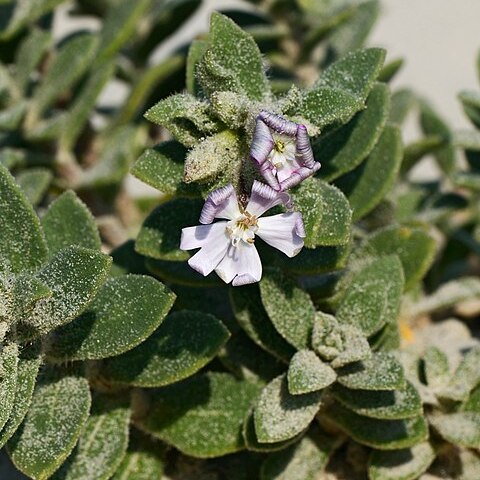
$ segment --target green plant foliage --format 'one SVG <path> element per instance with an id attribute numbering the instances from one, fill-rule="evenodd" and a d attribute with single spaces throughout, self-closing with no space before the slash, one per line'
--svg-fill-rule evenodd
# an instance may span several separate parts
<path id="1" fill-rule="evenodd" d="M 275 270 L 273 270 L 265 273 L 260 285 L 260 290 L 262 302 L 269 317 L 275 328 L 285 340 L 295 347 L 299 349 L 308 347 L 312 330 L 315 312 L 313 304 L 308 294 L 301 289 L 292 278 L 286 276 Z"/>
<path id="2" fill-rule="evenodd" d="M 73 449 L 82 432 L 83 427 L 88 417 L 91 399 L 87 380 L 74 374 L 59 375 L 51 371 L 43 373 L 36 387 L 30 408 L 22 425 L 8 444 L 10 455 L 16 467 L 25 474 L 36 479 L 47 479 L 61 465 Z"/>
<path id="3" fill-rule="evenodd" d="M 201 458 L 216 457 L 240 450 L 244 447 L 241 432 L 243 420 L 259 389 L 252 383 L 238 381 L 228 374 L 210 372 L 158 390 L 149 395 L 150 408 L 147 416 L 139 421 L 140 427 L 156 437 L 174 446 L 185 454 Z M 206 431 L 216 431 L 214 436 L 206 436 Z"/>
<path id="4" fill-rule="evenodd" d="M 52 180 L 52 174 L 48 169 L 40 167 L 38 168 L 33 168 L 27 171 L 22 172 L 16 177 L 16 181 L 24 192 L 28 200 L 32 205 L 36 205 L 40 203 L 49 187 Z"/>
<path id="5" fill-rule="evenodd" d="M 286 375 L 282 375 L 274 379 L 263 389 L 255 407 L 254 414 L 255 431 L 259 441 L 263 443 L 274 443 L 286 440 L 295 436 L 305 430 L 313 419 L 320 407 L 321 399 L 321 391 L 314 392 L 300 395 L 291 395 L 288 390 L 288 383 Z"/>
<path id="6" fill-rule="evenodd" d="M 353 363 L 342 368 L 338 373 L 338 382 L 349 389 L 360 390 L 390 391 L 405 388 L 405 379 L 403 369 L 400 363 L 392 355 L 387 353 L 377 352 L 370 357 L 358 363 Z"/>
<path id="7" fill-rule="evenodd" d="M 192 375 L 212 360 L 229 337 L 229 332 L 220 321 L 211 315 L 190 311 L 178 311 L 170 314 L 154 334 L 136 348 L 120 356 L 113 358 L 106 362 L 103 373 L 109 379 L 131 385 L 143 387 L 158 387 L 179 381 Z"/>
<path id="8" fill-rule="evenodd" d="M 370 459 L 369 471 L 369 475 L 372 480 L 415 480 L 427 470 L 435 457 L 435 452 L 429 442 L 424 442 L 405 450 L 387 451 L 374 451 Z"/>
<path id="9" fill-rule="evenodd" d="M 443 438 L 454 444 L 469 448 L 478 449 L 480 445 L 480 414 L 476 412 L 457 412 L 452 414 L 440 415 L 431 418 L 431 422 L 433 426 Z"/>
<path id="10" fill-rule="evenodd" d="M 48 351 L 48 356 L 56 361 L 101 359 L 121 354 L 133 348 L 150 336 L 159 326 L 172 306 L 176 296 L 166 287 L 149 277 L 136 275 L 126 275 L 107 280 L 93 301 L 81 315 L 73 321 L 61 328 L 56 330 Z"/>
<path id="11" fill-rule="evenodd" d="M 2 347 L 0 362 L 1 367 L 0 370 L 1 374 L 0 387 L 0 400 L 1 404 L 0 417 L 0 432 L 8 420 L 14 405 L 17 387 L 17 373 L 19 360 L 18 357 L 18 348 L 17 344 L 8 344 Z"/>
<path id="12" fill-rule="evenodd" d="M 99 234 L 92 215 L 88 209 L 76 195 L 72 190 L 64 193 L 51 203 L 46 213 L 42 218 L 42 224 L 49 250 L 50 255 L 52 256 L 64 248 L 75 245 L 96 250 L 100 250 L 101 244 Z"/>
<path id="13" fill-rule="evenodd" d="M 350 324 L 360 328 L 367 337 L 376 333 L 388 323 L 396 322 L 399 311 L 401 298 L 403 290 L 403 275 L 402 266 L 397 256 L 385 256 L 377 259 L 357 270 L 353 273 L 349 284 L 343 293 L 337 312 L 337 318 L 340 323 Z"/>

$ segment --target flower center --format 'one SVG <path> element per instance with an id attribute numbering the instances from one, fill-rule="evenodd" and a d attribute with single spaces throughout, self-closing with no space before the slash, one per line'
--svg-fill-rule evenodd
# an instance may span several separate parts
<path id="1" fill-rule="evenodd" d="M 280 153 L 284 153 L 286 147 L 285 143 L 281 140 L 275 140 L 274 144 L 274 148 L 276 152 Z"/>
<path id="2" fill-rule="evenodd" d="M 280 170 L 295 160 L 296 147 L 294 139 L 285 135 L 276 133 L 272 133 L 273 141 L 273 147 L 268 157 L 268 159 L 274 167 L 278 170 Z"/>
<path id="3" fill-rule="evenodd" d="M 226 228 L 227 233 L 230 237 L 232 245 L 236 247 L 241 240 L 249 244 L 253 244 L 254 242 L 255 233 L 258 229 L 257 221 L 257 217 L 251 214 L 247 211 L 243 211 L 242 214 L 235 219 L 228 222 Z"/>

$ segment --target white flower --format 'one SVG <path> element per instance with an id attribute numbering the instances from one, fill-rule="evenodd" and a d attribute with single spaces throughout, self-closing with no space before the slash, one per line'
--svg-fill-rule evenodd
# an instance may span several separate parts
<path id="1" fill-rule="evenodd" d="M 228 185 L 212 192 L 207 199 L 200 215 L 200 221 L 203 225 L 183 228 L 180 247 L 182 250 L 201 249 L 187 261 L 191 267 L 205 276 L 215 270 L 222 280 L 235 286 L 258 282 L 262 275 L 262 264 L 255 245 L 256 235 L 265 242 L 281 251 L 290 257 L 297 255 L 303 247 L 305 234 L 301 214 L 297 211 L 260 218 L 266 211 L 279 204 L 288 204 L 289 196 L 255 180 L 249 201 L 244 210 L 239 204 L 233 185 Z M 225 220 L 212 223 L 215 218 Z"/>
<path id="2" fill-rule="evenodd" d="M 283 191 L 296 185 L 316 172 L 320 167 L 320 163 L 315 161 L 306 126 L 287 120 L 279 116 L 268 112 L 262 111 L 257 118 L 250 153 L 252 159 L 267 182 L 273 189 Z"/>

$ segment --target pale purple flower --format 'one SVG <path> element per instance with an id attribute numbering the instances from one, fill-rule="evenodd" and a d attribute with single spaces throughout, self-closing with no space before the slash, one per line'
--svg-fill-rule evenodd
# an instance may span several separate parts
<path id="1" fill-rule="evenodd" d="M 244 209 L 239 203 L 234 189 L 231 184 L 213 191 L 208 197 L 201 212 L 200 221 L 203 225 L 183 228 L 180 247 L 182 250 L 201 249 L 187 261 L 191 267 L 205 276 L 215 270 L 222 280 L 235 286 L 258 282 L 262 275 L 262 264 L 255 245 L 255 237 L 259 236 L 262 240 L 291 257 L 297 255 L 303 247 L 305 234 L 302 218 L 300 212 L 291 212 L 260 218 L 267 210 L 281 203 L 288 204 L 289 196 L 285 193 L 275 191 L 267 185 L 254 181 L 249 202 Z M 227 220 L 212 223 L 215 218 Z"/>
<path id="2" fill-rule="evenodd" d="M 306 126 L 287 120 L 275 114 L 262 111 L 257 118 L 250 154 L 253 161 L 258 165 L 260 172 L 268 183 L 273 189 L 283 191 L 296 185 L 320 169 L 320 163 L 315 161 Z"/>

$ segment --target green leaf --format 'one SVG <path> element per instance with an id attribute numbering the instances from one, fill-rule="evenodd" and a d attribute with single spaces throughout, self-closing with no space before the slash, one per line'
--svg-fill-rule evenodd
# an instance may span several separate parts
<path id="1" fill-rule="evenodd" d="M 18 130 L 24 118 L 28 105 L 26 101 L 20 101 L 11 107 L 4 109 L 0 111 L 0 131 L 14 132 Z"/>
<path id="2" fill-rule="evenodd" d="M 157 189 L 164 194 L 175 196 L 198 196 L 199 192 L 195 185 L 186 185 L 183 181 L 184 165 L 187 149 L 179 143 L 175 141 L 167 141 L 145 151 L 132 167 L 131 172 L 137 178 L 149 185 Z"/>
<path id="3" fill-rule="evenodd" d="M 375 82 L 382 68 L 386 54 L 385 50 L 378 48 L 370 48 L 351 52 L 329 66 L 322 74 L 317 84 L 318 86 L 335 88 L 350 94 L 362 102 L 366 99 Z"/>
<path id="4" fill-rule="evenodd" d="M 18 377 L 17 373 L 19 360 L 18 357 L 18 346 L 15 342 L 11 344 L 2 345 L 0 353 L 0 432 L 8 420 L 13 409 L 16 394 Z"/>
<path id="5" fill-rule="evenodd" d="M 423 358 L 425 378 L 428 386 L 434 389 L 441 387 L 445 387 L 450 379 L 451 374 L 450 369 L 448 356 L 445 353 L 435 346 L 431 346 L 426 350 Z"/>
<path id="6" fill-rule="evenodd" d="M 369 467 L 369 478 L 372 480 L 416 480 L 427 470 L 435 458 L 436 454 L 432 446 L 427 442 L 423 442 L 408 449 L 393 451 L 380 451 L 374 450 L 370 458 Z"/>
<path id="7" fill-rule="evenodd" d="M 462 188 L 466 188 L 475 192 L 480 191 L 480 175 L 470 171 L 468 172 L 457 172 L 452 176 L 452 180 L 455 186 Z"/>
<path id="8" fill-rule="evenodd" d="M 480 92 L 474 91 L 468 91 L 464 90 L 459 93 L 458 97 L 462 104 L 465 113 L 473 124 L 478 128 L 480 128 Z"/>
<path id="9" fill-rule="evenodd" d="M 298 395 L 318 391 L 332 384 L 336 379 L 336 373 L 330 366 L 320 360 L 314 352 L 309 350 L 299 350 L 292 358 L 289 365 L 287 377 L 289 394 Z"/>
<path id="10" fill-rule="evenodd" d="M 480 361 L 480 347 L 477 346 L 472 348 L 466 353 L 451 379 L 448 385 L 439 392 L 440 396 L 457 401 L 463 401 L 467 399 L 469 394 L 480 382 L 480 372 L 478 368 Z"/>
<path id="11" fill-rule="evenodd" d="M 302 290 L 294 280 L 284 275 L 280 271 L 272 270 L 266 270 L 260 283 L 260 290 L 262 302 L 271 321 L 280 335 L 292 345 L 298 349 L 308 348 L 315 315 L 315 308 L 310 298 L 306 292 Z"/>
<path id="12" fill-rule="evenodd" d="M 316 126 L 320 128 L 333 124 L 344 124 L 357 112 L 362 109 L 362 103 L 359 99 L 349 92 L 334 88 L 318 86 L 306 91 L 301 102 L 301 111 L 303 116 Z"/>
<path id="13" fill-rule="evenodd" d="M 145 220 L 139 233 L 136 242 L 136 251 L 141 254 L 156 259 L 174 261 L 183 261 L 190 258 L 190 254 L 179 249 L 181 232 L 181 228 L 197 225 L 201 209 L 204 203 L 199 200 L 179 198 L 160 204 Z"/>
<path id="14" fill-rule="evenodd" d="M 230 334 L 223 324 L 213 316 L 198 312 L 181 310 L 170 314 L 152 336 L 132 350 L 118 357 L 105 361 L 103 374 L 110 380 L 140 387 L 159 387 L 180 381 L 194 374 L 213 359 L 228 339 Z"/>
<path id="15" fill-rule="evenodd" d="M 409 290 L 421 280 L 432 264 L 436 250 L 436 242 L 424 229 L 412 227 L 392 225 L 378 230 L 367 238 L 355 252 L 354 257 L 360 259 L 370 256 L 391 255 L 398 255 L 403 267 L 405 278 L 405 290 Z"/>
<path id="16" fill-rule="evenodd" d="M 39 204 L 45 195 L 50 185 L 53 178 L 53 175 L 49 169 L 38 167 L 40 168 L 31 168 L 20 173 L 15 179 L 24 192 L 29 202 L 33 205 Z"/>
<path id="17" fill-rule="evenodd" d="M 79 317 L 56 331 L 51 341 L 48 356 L 56 361 L 75 360 L 90 360 L 101 359 L 121 354 L 135 347 L 151 335 L 160 325 L 174 303 L 175 295 L 165 286 L 151 277 L 136 275 L 126 275 L 108 279 L 93 301 Z"/>
<path id="18" fill-rule="evenodd" d="M 358 3 L 355 7 L 355 9 L 349 19 L 336 28 L 330 38 L 330 47 L 332 54 L 337 57 L 345 54 L 362 46 L 365 42 L 370 32 L 378 17 L 380 10 L 380 2 L 377 0 L 368 0 Z"/>
<path id="19" fill-rule="evenodd" d="M 115 67 L 114 63 L 108 63 L 93 70 L 82 87 L 75 100 L 69 108 L 67 115 L 62 125 L 62 131 L 59 140 L 59 148 L 68 151 L 74 147 L 94 109 L 98 97 L 107 83 L 112 77 L 115 71 Z"/>
<path id="20" fill-rule="evenodd" d="M 188 152 L 185 162 L 185 171 L 184 180 L 186 183 L 197 182 L 202 182 L 218 178 L 222 174 L 231 173 L 232 179 L 232 183 L 236 183 L 234 179 L 238 174 L 241 168 L 243 158 L 239 136 L 234 132 L 230 130 L 226 130 L 208 137 L 202 140 L 192 149 Z"/>
<path id="21" fill-rule="evenodd" d="M 21 91 L 24 91 L 28 85 L 33 70 L 34 71 L 44 55 L 50 43 L 51 39 L 50 33 L 37 28 L 33 28 L 17 50 L 15 65 L 16 66 L 15 75 L 16 84 Z"/>
<path id="22" fill-rule="evenodd" d="M 344 126 L 319 137 L 313 144 L 315 157 L 321 160 L 322 167 L 318 174 L 325 180 L 332 180 L 352 170 L 360 164 L 373 149 L 381 134 L 386 122 L 390 105 L 388 88 L 382 84 L 376 84 L 366 102 L 366 109 L 356 114 L 354 118 Z"/>
<path id="23" fill-rule="evenodd" d="M 13 405 L 7 421 L 0 432 L 0 448 L 2 448 L 15 432 L 22 422 L 29 408 L 35 385 L 37 376 L 41 361 L 39 345 L 34 344 L 23 348 L 18 357 L 16 385 Z"/>
<path id="24" fill-rule="evenodd" d="M 344 245 L 348 243 L 350 238 L 351 215 L 352 213 L 348 201 L 340 190 L 333 186 L 323 182 L 315 178 L 310 178 L 302 183 L 295 191 L 292 196 L 299 210 L 302 214 L 306 232 L 305 246 L 311 248 L 318 246 L 329 246 Z"/>
<path id="25" fill-rule="evenodd" d="M 228 374 L 210 372 L 205 374 L 196 376 L 182 382 L 157 390 L 150 395 L 150 403 L 151 407 L 147 416 L 140 420 L 140 427 L 152 435 L 172 445 L 186 455 L 201 458 L 217 457 L 241 450 L 244 446 L 241 431 L 244 419 L 252 401 L 258 393 L 258 387 L 250 383 L 238 381 Z"/>
<path id="26" fill-rule="evenodd" d="M 475 130 L 461 130 L 454 132 L 454 137 L 453 139 L 455 146 L 468 150 L 475 151 L 480 151 L 480 132 Z"/>
<path id="27" fill-rule="evenodd" d="M 398 175 L 402 159 L 402 143 L 399 128 L 387 125 L 374 148 L 368 157 L 358 168 L 337 180 L 337 186 L 346 194 L 353 212 L 352 219 L 357 220 L 363 217 L 373 210 L 382 200 L 392 187 Z"/>
<path id="28" fill-rule="evenodd" d="M 187 91 L 191 94 L 197 96 L 201 96 L 201 89 L 196 78 L 196 68 L 208 47 L 208 42 L 204 40 L 194 39 L 191 43 L 188 52 L 186 68 L 186 83 Z"/>
<path id="29" fill-rule="evenodd" d="M 337 311 L 337 318 L 339 322 L 356 326 L 368 337 L 376 333 L 387 323 L 396 322 L 399 312 L 404 283 L 402 266 L 398 257 L 393 255 L 378 258 L 352 273 L 350 282 L 343 293 Z"/>
<path id="30" fill-rule="evenodd" d="M 462 302 L 475 299 L 480 297 L 480 280 L 475 277 L 466 277 L 468 276 L 447 282 L 440 286 L 436 291 L 415 303 L 412 314 L 419 315 L 429 314 L 448 309 L 454 307 Z"/>
<path id="31" fill-rule="evenodd" d="M 27 201 L 25 196 L 4 166 L 0 166 L 0 209 L 2 220 L 2 225 L 0 237 L 0 252 L 3 259 L 0 263 L 0 271 L 10 271 L 17 273 L 26 270 L 35 270 L 45 261 L 47 254 L 47 249 L 39 221 L 32 207 Z"/>
<path id="32" fill-rule="evenodd" d="M 37 384 L 30 407 L 23 424 L 8 444 L 8 449 L 12 460 L 15 465 L 22 473 L 39 480 L 47 479 L 58 469 L 72 451 L 88 418 L 91 401 L 88 381 L 84 378 L 74 375 L 60 375 L 48 370 L 42 376 Z"/>
<path id="33" fill-rule="evenodd" d="M 95 53 L 97 43 L 97 39 L 93 34 L 82 33 L 73 37 L 63 44 L 58 53 L 50 65 L 44 77 L 40 86 L 35 90 L 32 108 L 32 116 L 37 119 L 56 99 L 77 82 L 90 65 Z"/>
<path id="34" fill-rule="evenodd" d="M 321 391 L 314 392 L 302 395 L 291 395 L 288 390 L 287 376 L 284 374 L 271 381 L 262 391 L 255 407 L 254 414 L 255 429 L 258 440 L 263 443 L 274 443 L 290 439 L 305 430 L 311 422 L 320 408 L 321 400 Z"/>
<path id="35" fill-rule="evenodd" d="M 130 435 L 130 440 L 128 450 L 121 464 L 112 478 L 114 480 L 143 480 L 162 479 L 164 468 L 164 462 L 162 458 L 162 450 L 163 444 L 151 441 L 147 436 L 140 436 L 139 432 L 132 431 Z"/>
<path id="36" fill-rule="evenodd" d="M 86 206 L 77 196 L 73 191 L 67 191 L 58 197 L 55 201 L 51 203 L 46 213 L 42 218 L 42 224 L 45 234 L 51 257 L 64 248 L 75 245 L 95 250 L 100 250 L 101 246 L 101 240 L 95 223 L 95 219 Z"/>
<path id="37" fill-rule="evenodd" d="M 379 420 L 359 415 L 336 403 L 329 408 L 327 413 L 328 419 L 347 434 L 354 440 L 361 444 L 380 450 L 395 450 L 408 448 L 424 441 L 428 438 L 428 426 L 423 416 L 399 420 Z"/>
<path id="38" fill-rule="evenodd" d="M 336 384 L 333 390 L 334 395 L 344 406 L 358 414 L 367 417 L 388 420 L 392 420 L 408 418 L 419 416 L 423 414 L 421 399 L 416 389 L 411 383 L 407 382 L 405 390 L 383 391 L 352 390 Z"/>
<path id="39" fill-rule="evenodd" d="M 210 33 L 208 39 L 208 49 L 200 63 L 201 71 L 199 80 L 205 92 L 218 91 L 233 91 L 239 93 L 245 93 L 251 100 L 263 100 L 269 93 L 268 81 L 265 74 L 261 54 L 253 38 L 239 27 L 231 20 L 222 14 L 214 12 L 211 17 Z M 228 80 L 221 86 L 229 88 L 217 88 L 215 82 L 209 83 L 217 77 Z"/>
<path id="40" fill-rule="evenodd" d="M 432 425 L 444 439 L 456 445 L 476 449 L 480 449 L 480 413 L 476 412 L 457 412 L 457 413 L 433 415 L 429 420 Z"/>
<path id="41" fill-rule="evenodd" d="M 444 173 L 448 174 L 452 173 L 455 167 L 456 160 L 455 149 L 450 142 L 452 138 L 452 134 L 449 127 L 433 109 L 433 108 L 424 101 L 420 103 L 420 122 L 423 132 L 427 135 L 436 135 L 442 138 L 445 143 L 443 147 L 435 150 L 434 156 L 439 166 Z"/>
<path id="42" fill-rule="evenodd" d="M 72 480 L 85 479 L 108 480 L 119 466 L 127 450 L 130 413 L 128 398 L 116 398 L 105 395 L 98 395 L 93 398 L 92 411 L 78 440 L 76 447 L 61 468 L 51 477 L 56 480 Z"/>
<path id="43" fill-rule="evenodd" d="M 309 433 L 305 436 L 299 442 L 283 451 L 272 454 L 267 457 L 262 465 L 260 480 L 317 480 L 326 467 L 330 457 L 338 445 L 338 440 L 325 434 L 317 429 L 310 429 Z"/>
<path id="44" fill-rule="evenodd" d="M 168 129 L 177 140 L 187 147 L 191 147 L 198 143 L 207 134 L 215 133 L 219 131 L 219 124 L 212 116 L 210 106 L 207 102 L 201 101 L 188 94 L 176 94 L 158 102 L 155 106 L 151 107 L 145 114 L 145 118 L 153 123 L 163 126 Z"/>
<path id="45" fill-rule="evenodd" d="M 34 310 L 27 320 L 27 324 L 39 332 L 45 333 L 59 326 L 69 322 L 82 312 L 95 295 L 105 280 L 111 263 L 111 258 L 99 252 L 79 247 L 69 247 L 58 252 L 37 274 L 38 279 L 52 291 L 52 296 L 36 304 Z"/>
<path id="46" fill-rule="evenodd" d="M 391 97 L 391 106 L 389 116 L 389 123 L 394 124 L 401 126 L 404 122 L 408 114 L 414 106 L 416 102 L 416 98 L 414 93 L 408 89 L 401 89 L 394 92 Z"/>
<path id="47" fill-rule="evenodd" d="M 384 65 L 377 78 L 378 81 L 387 83 L 391 82 L 404 65 L 404 58 L 399 58 L 394 60 L 393 60 L 388 63 Z"/>
<path id="48" fill-rule="evenodd" d="M 96 54 L 95 60 L 97 64 L 113 57 L 128 40 L 136 33 L 140 20 L 150 4 L 150 0 L 140 0 L 133 2 L 126 0 L 122 0 L 118 2 L 112 3 L 104 20 L 103 27 L 101 31 L 99 45 Z"/>
<path id="49" fill-rule="evenodd" d="M 241 327 L 256 344 L 276 357 L 284 361 L 288 361 L 295 351 L 293 347 L 288 343 L 284 339 L 276 330 L 269 318 L 261 301 L 259 293 L 259 289 L 257 285 L 247 285 L 245 286 L 232 288 L 229 290 L 232 307 L 235 317 Z"/>
<path id="50" fill-rule="evenodd" d="M 345 387 L 356 390 L 385 390 L 387 391 L 401 389 L 405 388 L 405 380 L 403 368 L 396 358 L 390 354 L 382 352 L 377 352 L 367 359 L 360 362 L 348 365 L 337 371 L 338 376 L 337 380 Z"/>

